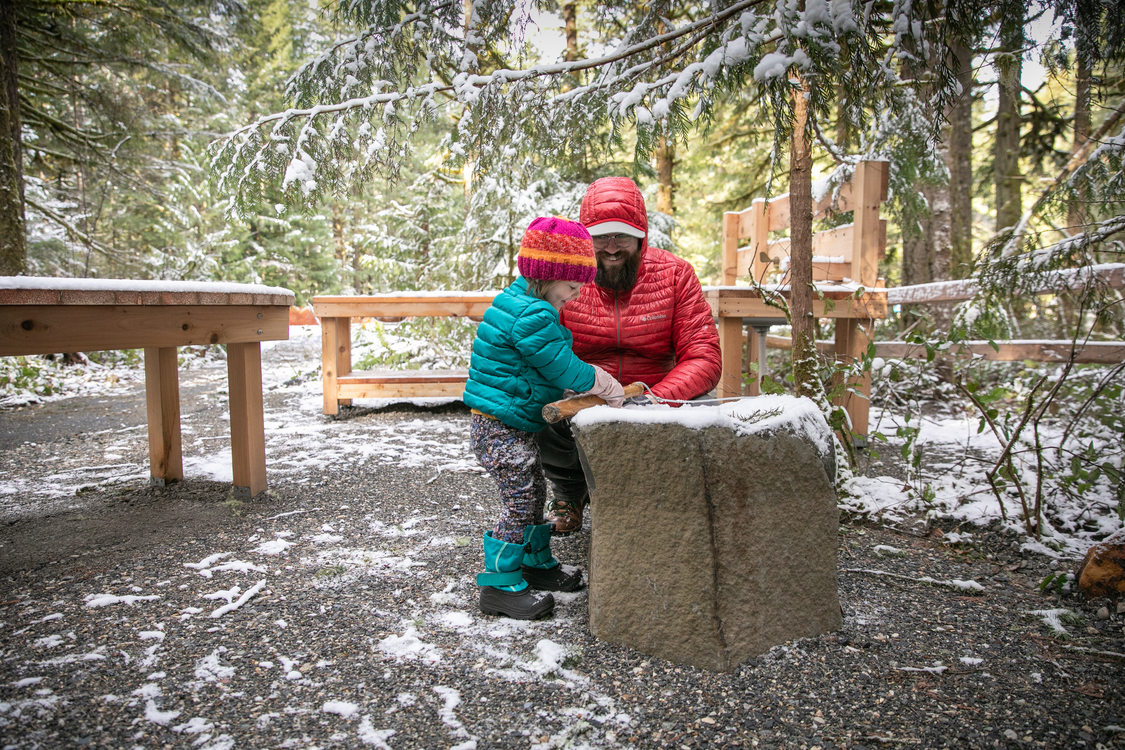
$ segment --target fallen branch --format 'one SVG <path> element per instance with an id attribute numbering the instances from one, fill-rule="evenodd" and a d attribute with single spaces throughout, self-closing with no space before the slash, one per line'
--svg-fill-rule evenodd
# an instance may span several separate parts
<path id="1" fill-rule="evenodd" d="M 1059 644 L 1064 650 L 1098 656 L 1102 656 L 1114 659 L 1125 660 L 1125 653 L 1106 651 L 1077 646 L 1073 646 L 1065 644 Z"/>

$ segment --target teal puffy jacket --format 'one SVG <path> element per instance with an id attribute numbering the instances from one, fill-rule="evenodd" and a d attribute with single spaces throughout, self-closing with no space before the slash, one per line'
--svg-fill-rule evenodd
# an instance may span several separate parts
<path id="1" fill-rule="evenodd" d="M 484 315 L 473 342 L 469 374 L 463 398 L 465 404 L 498 419 L 508 425 L 529 432 L 537 432 L 547 426 L 540 414 L 543 406 L 562 397 L 564 388 L 578 392 L 590 390 L 596 376 L 593 366 L 581 361 L 572 351 L 572 335 L 560 324 L 558 312 L 547 302 L 530 294 L 526 279 L 520 277 L 496 297 Z"/>

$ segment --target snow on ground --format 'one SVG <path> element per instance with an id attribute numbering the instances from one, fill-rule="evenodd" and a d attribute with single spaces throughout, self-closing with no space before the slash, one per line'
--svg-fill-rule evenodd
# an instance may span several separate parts
<path id="1" fill-rule="evenodd" d="M 314 573 L 322 590 L 356 589 L 378 581 L 404 586 L 428 549 L 472 545 L 469 537 L 431 536 L 425 531 L 436 516 L 427 509 L 393 525 L 371 516 L 356 517 L 343 505 L 311 528 L 298 529 L 298 520 L 321 508 L 311 507 L 270 516 L 256 533 L 181 563 L 182 571 L 167 580 L 141 586 L 143 579 L 109 578 L 82 602 L 25 599 L 6 614 L 10 635 L 28 638 L 12 687 L 19 696 L 0 703 L 4 722 L 17 722 L 22 715 L 51 715 L 69 699 L 41 684 L 49 668 L 64 664 L 83 670 L 106 664 L 129 672 L 130 687 L 102 697 L 109 711 L 131 716 L 140 736 L 148 726 L 181 735 L 186 746 L 232 748 L 236 741 L 216 728 L 220 719 L 176 698 L 162 662 L 171 649 L 237 625 L 240 609 L 261 596 L 276 602 L 290 577 Z M 482 617 L 465 594 L 468 578 L 451 573 L 444 588 L 427 594 L 429 602 L 372 645 L 382 658 L 399 666 L 476 662 L 491 678 L 518 685 L 550 683 L 554 712 L 569 717 L 571 726 L 554 735 L 528 737 L 532 747 L 595 746 L 629 730 L 635 720 L 579 670 L 568 667 L 572 649 L 558 640 L 559 619 L 574 618 L 568 606 L 586 593 L 558 594 L 555 620 L 534 623 Z M 370 456 L 387 468 L 410 467 L 434 473 L 479 471 L 468 449 L 468 419 L 439 415 L 390 420 L 363 420 L 361 430 L 323 416 L 319 376 L 319 329 L 294 326 L 289 342 L 271 342 L 262 347 L 266 393 L 285 397 L 286 410 L 266 409 L 267 452 L 271 482 L 307 482 L 324 472 L 343 470 Z M 997 446 L 968 419 L 939 419 L 923 423 L 919 441 L 932 456 L 950 456 L 910 481 L 884 476 L 858 476 L 841 504 L 846 510 L 894 519 L 917 515 L 920 510 L 965 524 L 951 539 L 968 540 L 974 524 L 998 520 L 995 499 L 980 482 L 984 460 L 963 460 L 967 449 L 987 457 Z M 311 658 L 309 646 L 286 638 L 286 618 L 269 612 L 270 637 L 249 654 L 209 645 L 195 656 L 189 678 L 191 691 L 225 692 L 248 671 L 269 675 L 274 691 L 289 685 L 313 689 L 318 699 L 293 705 L 288 710 L 326 716 L 340 723 L 339 740 L 377 747 L 396 747 L 391 712 L 372 711 L 330 681 L 332 664 Z M 60 470 L 48 477 L 0 477 L 0 503 L 15 495 L 25 502 L 75 494 L 83 486 L 143 481 L 148 477 L 143 426 L 114 433 L 104 466 Z M 479 742 L 463 721 L 463 698 L 456 686 L 437 684 L 396 694 L 402 709 L 426 705 L 449 747 L 472 748 Z M 185 473 L 230 482 L 230 452 L 223 438 L 185 442 Z M 111 648 L 88 641 L 77 623 L 82 616 L 107 618 L 132 640 Z M 225 383 L 225 364 L 219 358 L 204 358 L 191 366 L 215 370 L 211 382 Z M 1086 540 L 1073 535 L 1050 554 L 1078 555 Z M 102 389 L 138 387 L 136 378 L 102 378 Z M 201 431 L 185 407 L 184 435 Z M 970 580 L 929 581 L 965 589 L 979 585 Z M 451 653 L 439 641 L 453 633 L 460 653 Z M 894 414 L 877 414 L 872 423 L 895 424 Z M 1034 613 L 1062 625 L 1063 612 Z M 923 505 L 919 488 L 927 483 L 934 493 Z M 278 714 L 263 713 L 257 723 L 285 720 Z M 940 673 L 946 666 L 903 667 Z M 393 686 L 394 671 L 388 668 L 380 679 Z M 886 545 L 879 552 L 892 557 L 902 551 Z"/>
<path id="2" fill-rule="evenodd" d="M 266 409 L 266 433 L 269 476 L 280 479 L 314 476 L 317 472 L 344 470 L 358 460 L 375 459 L 384 465 L 433 469 L 434 473 L 480 471 L 468 448 L 467 420 L 425 415 L 406 420 L 365 424 L 363 430 L 347 430 L 341 423 L 323 418 L 319 374 L 320 334 L 317 326 L 292 326 L 289 341 L 263 342 L 263 386 L 266 392 L 283 391 L 289 407 L 284 413 Z M 915 444 L 927 457 L 920 467 L 906 476 L 858 475 L 848 483 L 840 508 L 849 512 L 896 521 L 919 515 L 961 525 L 950 540 L 971 541 L 973 527 L 999 523 L 1022 535 L 1018 497 L 1006 494 L 1004 512 L 983 476 L 1000 450 L 996 439 L 989 431 L 979 432 L 973 415 L 914 420 L 920 430 Z M 0 478 L 0 507 L 7 496 L 27 499 L 72 497 L 84 487 L 140 481 L 147 477 L 146 456 L 135 448 L 143 442 L 145 426 L 139 425 L 117 431 L 101 465 L 63 468 L 49 476 Z M 1086 497 L 1081 507 L 1054 507 L 1055 520 L 1041 541 L 1025 540 L 1027 550 L 1061 558 L 1079 558 L 1091 542 L 1122 527 L 1110 489 L 1103 496 Z M 43 365 L 37 381 L 50 383 L 52 394 L 29 398 L 27 391 L 0 383 L 0 407 L 79 395 L 88 396 L 143 384 L 143 362 L 128 365 L 64 367 Z M 217 436 L 187 446 L 195 428 L 186 407 L 182 423 L 185 440 L 184 470 L 188 476 L 231 482 L 230 442 Z M 381 349 L 398 353 L 415 345 L 396 338 L 390 330 L 355 328 L 354 356 Z M 904 422 L 900 415 L 873 407 L 871 423 L 888 438 L 877 450 L 895 459 L 903 441 L 894 434 Z M 185 359 L 181 366 L 213 371 L 215 384 L 225 384 L 225 361 L 212 354 Z M 0 376 L 12 374 L 12 365 L 0 358 Z M 660 413 L 689 414 L 688 410 L 660 409 Z M 379 401 L 357 401 L 356 406 L 379 406 Z M 771 409 L 776 397 L 761 397 Z"/>

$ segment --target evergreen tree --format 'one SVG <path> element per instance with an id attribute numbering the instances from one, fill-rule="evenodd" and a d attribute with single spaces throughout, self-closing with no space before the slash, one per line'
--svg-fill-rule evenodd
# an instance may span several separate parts
<path id="1" fill-rule="evenodd" d="M 1092 133 L 1086 139 L 1074 139 L 1071 152 L 1046 187 L 1012 224 L 1001 231 L 989 242 L 981 267 L 987 291 L 998 297 L 1010 295 L 1015 290 L 1044 286 L 1059 269 L 1076 268 L 1122 258 L 1122 241 L 1125 237 L 1125 72 L 1125 17 L 1102 4 L 1085 0 L 1063 0 L 1056 5 L 1055 14 L 1062 22 L 1062 40 L 1047 59 L 1056 73 L 1072 65 L 1075 70 L 1088 69 L 1100 85 L 1091 89 L 1089 100 Z M 1067 216 L 1078 200 L 1082 202 L 1084 223 L 1080 226 L 1067 226 Z M 1075 106 L 1082 108 L 1087 105 L 1079 98 Z M 1066 54 L 1067 48 L 1073 50 L 1073 58 Z"/>
<path id="2" fill-rule="evenodd" d="M 0 275 L 13 275 L 22 273 L 26 266 L 25 203 L 22 176 L 22 153 L 18 77 L 19 62 L 15 41 L 15 16 L 13 0 L 0 0 Z"/>
<path id="3" fill-rule="evenodd" d="M 708 125 L 721 102 L 747 92 L 773 130 L 775 153 L 781 153 L 793 130 L 795 79 L 808 83 L 800 95 L 811 133 L 840 113 L 856 136 L 861 155 L 834 154 L 842 164 L 834 178 L 841 182 L 856 160 L 905 150 L 912 156 L 895 162 L 891 190 L 907 197 L 917 174 L 933 171 L 941 160 L 932 146 L 934 126 L 911 89 L 900 84 L 903 61 L 924 65 L 930 58 L 923 10 L 911 3 L 874 6 L 858 2 L 776 5 L 756 0 L 701 4 L 611 2 L 594 8 L 605 44 L 586 49 L 588 57 L 541 63 L 531 57 L 523 41 L 533 20 L 526 9 L 507 2 L 431 3 L 416 7 L 397 0 L 361 0 L 338 7 L 336 20 L 355 30 L 305 64 L 289 82 L 294 107 L 268 115 L 225 136 L 218 144 L 215 162 L 222 186 L 234 194 L 240 210 L 253 211 L 267 185 L 281 185 L 290 200 L 310 205 L 326 194 L 344 195 L 349 183 L 376 174 L 394 177 L 409 157 L 412 139 L 424 123 L 449 118 L 449 161 L 453 167 L 469 162 L 478 176 L 502 170 L 520 156 L 574 168 L 570 155 L 585 152 L 592 137 L 607 128 L 614 143 L 629 137 L 637 162 L 646 162 L 663 137 L 669 145 Z M 930 89 L 938 112 L 955 89 L 953 75 L 940 54 Z M 811 215 L 797 218 L 793 235 L 810 234 Z M 839 65 L 840 50 L 846 46 L 850 65 Z M 957 22 L 975 24 L 978 19 L 965 12 Z"/>
<path id="4" fill-rule="evenodd" d="M 1020 112 L 1022 56 L 1026 43 L 1024 28 L 1026 10 L 1024 0 L 1005 0 L 998 6 L 999 22 L 999 48 L 995 62 L 998 79 L 998 95 L 996 131 L 993 160 L 995 195 L 996 230 L 1015 226 L 1022 212 L 1022 176 L 1019 165 L 1021 116 Z"/>
<path id="5" fill-rule="evenodd" d="M 37 272 L 84 275 L 97 271 L 130 273 L 138 267 L 114 217 L 128 219 L 133 205 L 156 202 L 162 181 L 174 166 L 179 140 L 184 136 L 182 112 L 217 94 L 211 83 L 191 72 L 191 62 L 212 56 L 235 6 L 197 2 L 182 3 L 148 2 L 23 0 L 10 6 L 13 41 L 3 43 L 4 72 L 15 72 L 17 96 L 7 101 L 8 122 L 20 122 L 21 130 L 0 132 L 0 156 L 13 153 L 29 216 L 26 254 L 5 251 L 6 267 Z M 14 213 L 4 206 L 0 213 L 9 218 Z"/>

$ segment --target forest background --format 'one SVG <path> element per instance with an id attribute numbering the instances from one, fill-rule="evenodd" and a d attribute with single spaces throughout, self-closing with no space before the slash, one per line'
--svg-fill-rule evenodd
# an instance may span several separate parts
<path id="1" fill-rule="evenodd" d="M 895 310 L 875 337 L 914 340 L 936 365 L 887 364 L 870 355 L 857 367 L 877 371 L 876 397 L 907 402 L 903 457 L 917 462 L 909 419 L 921 398 L 940 403 L 957 394 L 1007 446 L 988 481 L 1041 495 L 1047 475 L 1070 483 L 1069 493 L 1107 485 L 1125 514 L 1121 409 L 1123 364 L 1091 367 L 1026 363 L 967 371 L 938 356 L 963 340 L 1029 338 L 1122 340 L 1125 321 L 1120 289 L 1082 285 L 1070 294 L 1035 294 L 1053 275 L 1121 261 L 1125 227 L 1124 110 L 1125 15 L 1119 3 L 1090 0 L 947 2 L 812 0 L 635 3 L 346 0 L 215 0 L 211 2 L 0 0 L 0 274 L 240 281 L 289 287 L 301 305 L 318 293 L 500 288 L 512 278 L 522 230 L 538 214 L 574 215 L 587 183 L 603 175 L 635 177 L 649 198 L 651 241 L 691 260 L 705 285 L 720 279 L 721 214 L 790 190 L 795 199 L 839 184 L 862 158 L 890 162 L 889 238 L 881 273 L 894 287 L 973 276 L 981 291 L 966 303 Z M 464 359 L 471 330 L 455 321 L 419 323 L 418 336 Z M 1070 414 L 1060 433 L 1074 448 L 1056 448 L 1052 473 L 1044 467 L 1039 425 Z M 1040 504 L 1020 495 L 1029 531 L 1037 529 Z M 23 364 L 2 374 L 7 386 L 29 377 Z M 1013 467 L 1023 444 L 1031 457 L 1027 475 Z M 802 352 L 795 329 L 794 370 Z"/>
<path id="2" fill-rule="evenodd" d="M 1090 134 L 1119 135 L 1122 31 L 1110 5 L 1069 0 L 1044 4 L 872 3 L 728 3 L 725 22 L 763 27 L 736 36 L 719 23 L 654 45 L 658 51 L 680 44 L 661 58 L 637 43 L 706 22 L 715 4 L 543 3 L 541 7 L 478 2 L 480 33 L 469 65 L 438 35 L 422 40 L 420 28 L 445 24 L 450 38 L 462 37 L 463 8 L 452 3 L 247 1 L 176 4 L 30 1 L 6 5 L 5 74 L 15 74 L 17 136 L 3 150 L 18 161 L 25 212 L 25 248 L 5 232 L 3 271 L 44 275 L 230 280 L 289 286 L 303 303 L 314 293 L 497 287 L 511 277 L 522 228 L 539 213 L 573 213 L 587 182 L 610 173 L 634 176 L 650 197 L 657 241 L 692 261 L 704 283 L 717 281 L 722 213 L 789 188 L 790 69 L 813 83 L 813 169 L 823 178 L 863 157 L 892 160 L 892 218 L 884 274 L 892 286 L 963 277 L 973 273 L 1000 229 L 1017 225 L 1025 207 L 1040 200 Z M 554 87 L 519 91 L 527 111 L 516 111 L 491 81 L 458 88 L 466 70 L 482 79 L 498 71 L 547 71 Z M 1045 215 L 1048 225 L 1074 233 L 1114 212 L 1101 195 L 1086 195 L 1066 214 Z M 351 107 L 323 115 L 310 129 L 279 129 L 264 116 L 342 103 Z M 403 99 L 361 100 L 395 88 L 425 98 L 426 116 L 404 117 Z M 410 39 L 378 38 L 384 19 L 408 19 L 412 9 L 422 18 Z M 256 152 L 228 135 L 239 129 L 269 133 L 279 155 Z M 472 143 L 486 118 L 507 121 L 502 147 Z M 558 99 L 578 87 L 583 107 L 544 109 L 527 96 Z M 550 62 L 594 60 L 600 65 L 564 71 Z M 732 41 L 758 41 L 758 51 L 736 49 Z M 888 95 L 887 86 L 913 89 L 910 97 Z M 615 55 L 635 69 L 611 68 Z M 683 82 L 693 64 L 704 74 Z M 530 129 L 522 119 L 547 119 Z"/>

